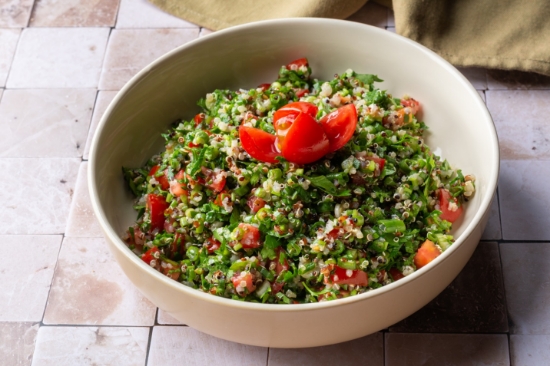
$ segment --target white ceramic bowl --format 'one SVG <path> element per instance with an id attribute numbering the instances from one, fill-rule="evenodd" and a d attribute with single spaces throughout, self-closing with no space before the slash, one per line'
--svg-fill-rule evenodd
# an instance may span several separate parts
<path id="1" fill-rule="evenodd" d="M 309 347 L 337 343 L 367 335 L 394 324 L 421 308 L 442 291 L 457 275 L 473 253 L 487 221 L 490 203 L 496 187 L 499 166 L 498 143 L 494 126 L 486 107 L 475 89 L 454 67 L 421 45 L 387 31 L 353 22 L 314 18 L 302 19 L 298 18 L 253 23 L 221 31 L 189 43 L 161 57 L 136 75 L 119 93 L 108 108 L 99 125 L 93 142 L 89 167 L 89 185 L 93 207 L 113 254 L 125 273 L 140 291 L 155 304 L 189 326 L 220 338 L 251 345 L 277 347 Z M 376 74 L 386 81 L 380 85 L 396 96 L 410 95 L 422 102 L 425 122 L 430 126 L 426 141 L 434 150 L 439 148 L 443 156 L 466 173 L 476 175 L 477 193 L 468 204 L 463 218 L 455 230 L 456 242 L 432 263 L 402 280 L 364 294 L 329 302 L 295 305 L 272 305 L 240 302 L 203 293 L 167 278 L 151 268 L 128 249 L 120 238 L 137 217 L 132 207 L 132 197 L 126 188 L 121 172 L 121 166 L 140 166 L 163 147 L 162 133 L 177 118 L 190 118 L 199 111 L 196 102 L 207 93 L 217 88 L 249 88 L 275 79 L 280 66 L 300 57 L 308 57 L 315 77 L 327 79 L 350 68 L 358 72 Z"/>

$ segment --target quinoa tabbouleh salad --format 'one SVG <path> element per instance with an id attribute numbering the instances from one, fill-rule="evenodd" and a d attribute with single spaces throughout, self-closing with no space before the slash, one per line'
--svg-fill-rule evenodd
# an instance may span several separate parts
<path id="1" fill-rule="evenodd" d="M 407 96 L 399 99 L 373 85 L 381 80 L 376 76 L 347 70 L 330 81 L 312 79 L 307 59 L 300 59 L 280 68 L 277 81 L 248 90 L 216 90 L 197 102 L 203 111 L 190 120 L 179 120 L 165 135 L 165 151 L 152 157 L 144 167 L 136 169 L 123 168 L 124 177 L 136 198 L 137 221 L 124 236 L 128 246 L 149 265 L 176 281 L 209 294 L 245 301 L 286 304 L 319 302 L 360 294 L 401 279 L 427 264 L 452 245 L 451 225 L 461 215 L 464 203 L 475 193 L 474 176 L 466 176 L 432 153 L 422 140 L 426 125 L 419 119 L 421 108 L 419 102 Z"/>

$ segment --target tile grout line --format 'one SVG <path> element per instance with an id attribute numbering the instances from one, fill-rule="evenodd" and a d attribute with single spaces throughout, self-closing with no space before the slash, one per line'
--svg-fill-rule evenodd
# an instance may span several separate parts
<path id="1" fill-rule="evenodd" d="M 152 335 L 154 327 L 155 326 L 151 326 L 149 332 L 149 336 L 147 348 L 146 353 L 145 361 L 144 365 L 146 366 L 148 364 L 150 352 L 152 341 Z M 158 314 L 158 309 L 157 312 Z"/>

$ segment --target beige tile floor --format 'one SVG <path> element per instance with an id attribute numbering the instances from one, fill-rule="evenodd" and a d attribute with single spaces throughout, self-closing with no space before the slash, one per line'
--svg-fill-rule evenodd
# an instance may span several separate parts
<path id="1" fill-rule="evenodd" d="M 482 243 L 460 276 L 438 298 L 414 315 L 384 331 L 353 341 L 328 347 L 288 350 L 245 346 L 213 338 L 187 327 L 147 301 L 126 279 L 108 251 L 90 205 L 86 176 L 90 141 L 101 116 L 110 101 L 127 80 L 149 62 L 174 47 L 212 32 L 162 12 L 143 0 L 0 0 L 0 171 L 5 172 L 0 184 L 0 250 L 4 257 L 0 264 L 0 365 L 161 365 L 178 364 L 201 365 L 307 365 L 311 364 L 428 365 L 550 365 L 550 233 L 550 195 L 547 182 L 550 177 L 550 79 L 539 75 L 472 68 L 460 70 L 480 93 L 495 120 L 501 144 L 502 161 L 499 187 L 491 208 L 491 216 Z M 393 13 L 370 3 L 349 19 L 395 31 Z"/>

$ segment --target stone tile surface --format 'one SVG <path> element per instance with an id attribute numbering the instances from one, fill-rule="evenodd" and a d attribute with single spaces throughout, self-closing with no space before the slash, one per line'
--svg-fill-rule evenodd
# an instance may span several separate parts
<path id="1" fill-rule="evenodd" d="M 19 323 L 15 322 L 5 323 L 0 323 L 0 338 L 3 342 L 0 342 L 0 359 L 3 365 L 18 366 L 30 366 L 32 361 L 35 345 L 35 340 L 39 327 L 39 323 Z"/>
<path id="2" fill-rule="evenodd" d="M 550 113 L 550 90 L 525 90 L 495 91 L 489 90 L 487 94 L 487 104 L 496 126 L 500 145 L 501 159 L 506 160 L 537 159 L 550 159 L 550 125 L 547 117 Z"/>
<path id="3" fill-rule="evenodd" d="M 111 365 L 124 366 L 145 365 L 149 333 L 149 328 L 140 327 L 59 327 L 43 326 L 39 330 L 36 342 L 36 349 L 33 360 L 33 366 Z"/>
<path id="4" fill-rule="evenodd" d="M 26 27 L 28 23 L 33 4 L 35 0 L 0 0 L 0 28 L 19 28 Z"/>
<path id="5" fill-rule="evenodd" d="M 501 171 L 499 183 L 499 199 L 501 214 L 503 240 L 550 240 L 550 225 L 548 225 L 550 214 L 550 196 L 547 181 L 550 176 L 550 159 L 545 160 L 501 160 Z"/>
<path id="6" fill-rule="evenodd" d="M 0 262 L 0 280 L 2 291 L 0 291 L 0 321 L 25 322 L 38 322 L 42 319 L 54 271 L 62 237 L 57 235 L 28 236 L 24 235 L 17 235 L 13 236 L 4 235 L 0 237 L 0 251 L 5 259 Z"/>
<path id="7" fill-rule="evenodd" d="M 416 332 L 439 333 L 503 333 L 508 331 L 508 321 L 499 252 L 497 243 L 487 243 L 481 242 L 472 257 L 458 277 L 434 300 L 411 316 L 391 327 L 389 332 Z"/>
<path id="8" fill-rule="evenodd" d="M 134 287 L 124 274 L 112 256 L 104 240 L 100 238 L 65 238 L 60 253 L 44 317 L 44 324 L 72 324 L 149 326 L 154 324 L 156 307 L 143 297 L 139 291 Z"/>
<path id="9" fill-rule="evenodd" d="M 369 1 L 360 9 L 355 13 L 346 19 L 348 20 L 370 25 L 382 28 L 386 27 L 388 23 L 388 17 L 387 8 L 376 3 Z"/>
<path id="10" fill-rule="evenodd" d="M 0 103 L 0 157 L 82 157 L 96 94 L 96 89 L 15 89 L 13 90 L 6 90 Z"/>
<path id="11" fill-rule="evenodd" d="M 199 37 L 205 36 L 210 34 L 213 33 L 214 33 L 214 31 L 206 28 L 201 28 L 200 30 Z"/>
<path id="12" fill-rule="evenodd" d="M 376 333 L 371 335 L 351 341 L 329 346 L 297 349 L 279 349 L 271 348 L 269 352 L 268 366 L 274 366 L 315 365 L 359 365 L 380 366 L 384 366 L 384 337 L 382 333 Z"/>
<path id="13" fill-rule="evenodd" d="M 157 322 L 162 325 L 184 325 L 183 323 L 176 319 L 168 313 L 161 309 L 158 309 Z"/>
<path id="14" fill-rule="evenodd" d="M 181 363 L 184 358 L 186 365 L 206 365 L 247 366 L 266 365 L 268 350 L 267 348 L 248 346 L 219 339 L 205 334 L 188 327 L 180 326 L 155 326 L 153 330 L 147 366 L 161 366 Z"/>
<path id="15" fill-rule="evenodd" d="M 97 87 L 108 37 L 109 37 L 110 28 L 27 28 L 22 33 L 7 83 L 8 88 L 92 88 Z"/>
<path id="16" fill-rule="evenodd" d="M 70 205 L 74 190 L 80 159 L 21 159 L 1 158 L 0 163 L 0 171 L 10 172 L 10 179 L 1 179 L 0 184 L 0 234 L 60 234 L 64 232 Z"/>
<path id="17" fill-rule="evenodd" d="M 5 29 L 0 29 L 0 87 L 4 87 L 6 82 L 7 77 L 10 69 L 20 35 L 21 31 L 20 29 Z"/>
<path id="18" fill-rule="evenodd" d="M 387 14 L 388 19 L 387 22 L 389 27 L 395 27 L 395 17 L 394 13 L 392 9 L 388 8 L 387 11 L 388 16 Z"/>
<path id="19" fill-rule="evenodd" d="M 550 335 L 510 335 L 510 348 L 511 364 L 515 366 L 550 365 L 550 347 L 547 346 L 550 344 Z"/>
<path id="20" fill-rule="evenodd" d="M 504 243 L 500 245 L 504 279 L 510 324 L 510 333 L 517 334 L 550 335 L 550 274 L 547 269 L 550 262 L 550 242 L 546 243 Z"/>
<path id="21" fill-rule="evenodd" d="M 88 159 L 91 146 L 94 135 L 98 125 L 105 111 L 110 103 L 118 92 L 119 91 L 99 91 L 97 97 L 90 126 L 84 150 L 83 159 L 87 160 Z"/>
<path id="22" fill-rule="evenodd" d="M 502 234 L 500 213 L 497 193 L 495 193 L 490 208 L 490 216 L 485 229 L 482 235 L 481 240 L 498 240 L 502 239 Z"/>
<path id="23" fill-rule="evenodd" d="M 65 233 L 65 237 L 103 237 L 103 233 L 97 220 L 92 207 L 88 187 L 88 183 L 87 179 L 88 175 L 88 162 L 82 162 L 80 166 L 73 199 L 71 203 L 67 226 Z"/>
<path id="24" fill-rule="evenodd" d="M 508 340 L 505 334 L 494 335 L 480 334 L 457 335 L 453 334 L 409 334 L 387 333 L 385 348 L 385 366 L 400 366 L 404 365 L 445 366 L 473 365 L 486 366 L 505 366 L 510 365 L 509 358 Z"/>
<path id="25" fill-rule="evenodd" d="M 174 16 L 161 10 L 146 0 L 121 0 L 120 8 L 118 18 L 116 24 L 116 28 L 198 28 L 198 26 L 194 24 Z"/>
<path id="26" fill-rule="evenodd" d="M 114 26 L 116 18 L 120 0 L 37 0 L 35 4 L 30 22 L 30 26 L 35 27 L 109 27 Z"/>
<path id="27" fill-rule="evenodd" d="M 493 90 L 504 89 L 550 89 L 550 77 L 544 75 L 512 70 L 487 70 L 488 88 Z"/>
<path id="28" fill-rule="evenodd" d="M 156 59 L 169 51 L 198 37 L 199 29 L 133 29 L 127 30 L 121 29 L 117 29 L 112 32 L 109 43 L 101 76 L 99 87 L 102 90 L 118 90 L 132 77 L 147 65 Z"/>

